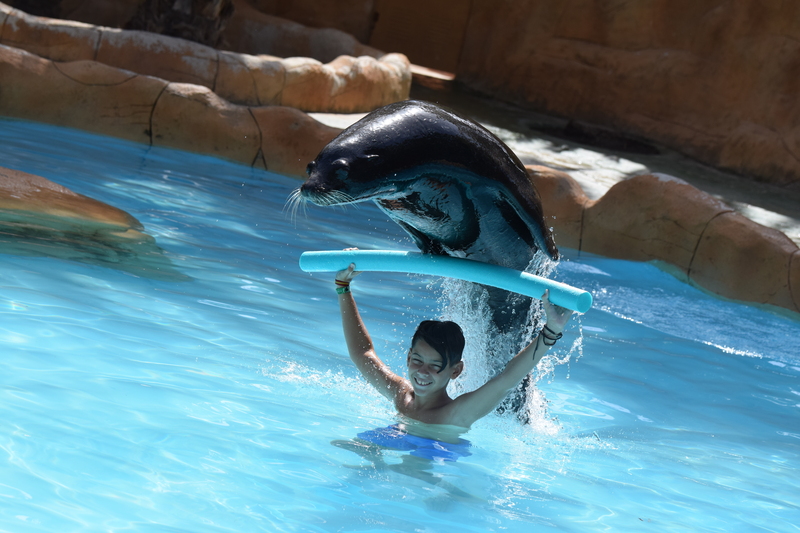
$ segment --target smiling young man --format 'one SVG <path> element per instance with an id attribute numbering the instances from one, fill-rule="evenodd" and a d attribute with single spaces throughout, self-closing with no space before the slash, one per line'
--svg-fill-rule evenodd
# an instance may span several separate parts
<path id="1" fill-rule="evenodd" d="M 447 391 L 447 384 L 462 373 L 464 366 L 461 356 L 464 345 L 464 338 L 460 327 L 452 322 L 423 321 L 415 333 L 407 358 L 408 380 L 396 374 L 376 355 L 372 341 L 359 313 L 349 286 L 356 274 L 354 263 L 336 274 L 337 291 L 344 333 L 350 357 L 367 381 L 394 404 L 399 413 L 406 418 L 428 425 L 437 425 L 461 428 L 461 434 L 477 420 L 490 413 L 536 366 L 547 351 L 560 337 L 573 311 L 551 304 L 547 291 L 542 299 L 546 316 L 545 326 L 532 342 L 509 361 L 504 370 L 476 390 L 451 398 Z"/>

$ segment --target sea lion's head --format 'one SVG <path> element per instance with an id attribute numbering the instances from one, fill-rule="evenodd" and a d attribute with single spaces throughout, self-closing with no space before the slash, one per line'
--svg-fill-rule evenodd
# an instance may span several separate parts
<path id="1" fill-rule="evenodd" d="M 324 148 L 316 158 L 308 164 L 306 171 L 308 178 L 300 188 L 300 196 L 305 200 L 321 206 L 339 205 L 358 202 L 394 192 L 396 188 L 391 181 L 382 179 L 378 168 L 381 161 L 381 155 L 345 142 L 332 142 Z"/>
<path id="2" fill-rule="evenodd" d="M 425 102 L 404 101 L 388 105 L 370 113 L 343 131 L 325 147 L 307 167 L 308 180 L 300 187 L 299 196 L 303 199 L 319 205 L 334 205 L 395 196 L 414 176 L 403 170 L 447 157 L 448 147 L 437 141 L 443 137 L 455 137 L 459 132 L 449 121 L 440 119 L 441 110 Z"/>
<path id="3" fill-rule="evenodd" d="M 403 137 L 397 135 L 396 115 L 385 115 L 385 109 L 382 113 L 374 112 L 347 128 L 328 144 L 307 167 L 308 178 L 300 188 L 300 198 L 322 206 L 345 204 L 383 197 L 390 196 L 398 190 L 397 162 L 391 163 L 392 155 Z"/>

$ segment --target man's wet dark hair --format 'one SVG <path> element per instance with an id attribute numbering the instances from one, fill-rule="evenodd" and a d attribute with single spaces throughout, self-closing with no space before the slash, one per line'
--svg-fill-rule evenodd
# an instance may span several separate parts
<path id="1" fill-rule="evenodd" d="M 412 348 L 420 338 L 423 340 L 443 357 L 443 368 L 458 363 L 462 358 L 462 354 L 465 344 L 465 340 L 461 327 L 453 321 L 443 321 L 427 320 L 420 323 L 412 338 Z"/>

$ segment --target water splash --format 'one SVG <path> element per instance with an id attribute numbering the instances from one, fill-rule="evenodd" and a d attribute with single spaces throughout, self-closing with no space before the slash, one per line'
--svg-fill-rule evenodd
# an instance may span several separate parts
<path id="1" fill-rule="evenodd" d="M 508 305 L 516 309 L 524 308 L 524 300 L 529 301 L 522 329 L 500 332 L 493 322 L 493 311 L 489 305 L 489 294 L 485 287 L 473 283 L 448 278 L 431 284 L 431 288 L 440 290 L 439 307 L 442 320 L 451 320 L 462 326 L 466 341 L 463 357 L 465 368 L 460 377 L 450 383 L 449 392 L 456 396 L 475 390 L 503 369 L 509 360 L 532 341 L 543 327 L 544 319 L 541 301 L 516 295 L 509 295 Z M 557 433 L 557 425 L 547 412 L 547 399 L 536 386 L 527 388 L 523 409 L 531 426 L 536 432 L 551 435 Z M 565 355 L 562 350 L 552 351 L 543 359 L 534 375 L 534 384 L 546 376 L 552 376 L 556 366 L 567 364 L 575 353 L 582 355 L 582 332 Z M 543 277 L 550 277 L 558 266 L 558 262 L 552 260 L 539 251 L 524 271 Z"/>

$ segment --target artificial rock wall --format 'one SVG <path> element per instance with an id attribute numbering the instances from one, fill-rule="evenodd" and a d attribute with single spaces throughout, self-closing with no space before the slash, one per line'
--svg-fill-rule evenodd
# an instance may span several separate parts
<path id="1" fill-rule="evenodd" d="M 598 200 L 590 200 L 575 180 L 565 173 L 540 166 L 527 166 L 529 175 L 541 195 L 546 219 L 552 223 L 556 245 L 615 258 L 638 261 L 659 261 L 670 265 L 669 271 L 682 280 L 729 299 L 771 305 L 800 313 L 800 248 L 782 232 L 759 224 L 733 211 L 729 206 L 678 178 L 661 174 L 639 175 L 615 184 Z"/>
<path id="2" fill-rule="evenodd" d="M 0 2 L 0 44 L 24 50 L 55 62 L 91 61 L 172 82 L 196 84 L 210 89 L 220 97 L 232 103 L 251 106 L 282 105 L 308 111 L 349 113 L 364 112 L 406 98 L 410 90 L 411 78 L 408 60 L 402 54 L 387 54 L 377 58 L 369 56 L 339 56 L 325 64 L 308 57 L 283 58 L 272 56 L 222 51 L 186 40 L 140 31 L 128 31 L 76 22 L 32 16 Z M 252 23 L 249 28 L 237 28 L 244 40 L 248 29 L 258 35 L 260 28 Z"/>
<path id="3" fill-rule="evenodd" d="M 0 115 L 71 127 L 151 145 L 181 149 L 215 156 L 289 175 L 302 176 L 307 164 L 339 131 L 323 125 L 295 108 L 279 106 L 251 107 L 229 103 L 204 86 L 184 83 L 171 83 L 159 78 L 141 75 L 93 61 L 54 62 L 16 48 L 0 45 Z"/>
<path id="4" fill-rule="evenodd" d="M 470 0 L 340 0 L 326 3 L 325 14 L 338 6 L 356 20 L 345 24 L 335 17 L 327 17 L 329 27 L 354 29 L 363 41 L 384 49 L 406 53 L 414 64 L 456 72 L 457 79 L 470 88 L 544 112 L 613 128 L 653 140 L 716 167 L 728 169 L 765 182 L 800 190 L 800 3 L 774 0 L 699 0 L 687 1 L 665 0 Z M 257 7 L 319 26 L 322 21 L 309 13 L 312 0 L 251 0 Z M 458 57 L 452 66 L 439 57 L 444 49 Z M 384 23 L 392 31 L 380 31 Z"/>
<path id="5" fill-rule="evenodd" d="M 471 12 L 457 72 L 458 79 L 486 93 L 534 106 L 537 110 L 612 127 L 652 139 L 712 165 L 734 171 L 778 185 L 800 190 L 800 3 L 756 0 L 725 1 L 719 0 L 645 0 L 634 2 L 615 0 L 472 0 Z"/>

